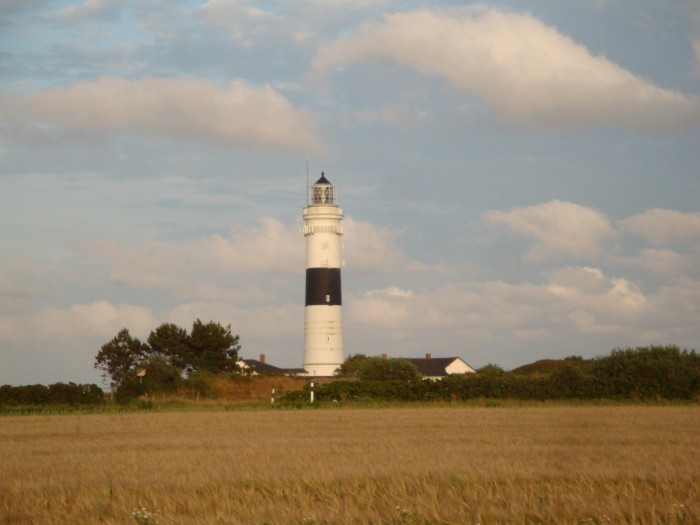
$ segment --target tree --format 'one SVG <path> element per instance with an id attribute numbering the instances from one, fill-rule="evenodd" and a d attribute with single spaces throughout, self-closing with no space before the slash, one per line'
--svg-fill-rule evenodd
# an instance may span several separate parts
<path id="1" fill-rule="evenodd" d="M 160 357 L 170 366 L 173 371 L 184 372 L 187 368 L 189 348 L 188 347 L 188 335 L 186 330 L 177 326 L 172 323 L 163 323 L 149 334 L 148 341 L 152 356 L 156 357 Z"/>
<path id="2" fill-rule="evenodd" d="M 420 379 L 421 376 L 416 367 L 412 362 L 406 359 L 398 358 L 385 359 L 381 357 L 369 357 L 366 365 L 360 372 L 359 377 L 364 380 L 397 380 L 412 381 Z"/>
<path id="3" fill-rule="evenodd" d="M 116 391 L 116 399 L 119 401 L 127 401 L 145 394 L 166 393 L 174 393 L 184 381 L 181 377 L 178 371 L 173 369 L 170 365 L 163 357 L 157 355 L 150 357 L 143 367 L 146 375 L 140 376 L 132 372 L 125 381 L 120 384 Z"/>
<path id="4" fill-rule="evenodd" d="M 653 345 L 648 347 L 626 348 L 615 348 L 610 355 L 596 358 L 590 371 L 600 384 L 605 396 L 616 397 L 627 397 L 681 399 L 694 399 L 700 391 L 700 356 L 693 350 L 682 350 L 676 345 L 659 346 Z"/>
<path id="5" fill-rule="evenodd" d="M 505 373 L 504 369 L 497 365 L 492 363 L 488 363 L 477 370 L 478 374 L 489 375 L 500 375 Z"/>
<path id="6" fill-rule="evenodd" d="M 205 324 L 198 318 L 194 323 L 188 341 L 188 356 L 186 368 L 189 373 L 194 371 L 225 372 L 235 372 L 238 368 L 237 361 L 240 348 L 238 335 L 232 335 L 230 324 L 225 327 L 218 323 L 210 322 Z"/>
<path id="7" fill-rule="evenodd" d="M 420 379 L 421 375 L 413 363 L 407 359 L 399 358 L 393 358 L 389 359 L 375 356 L 371 357 L 361 354 L 348 356 L 335 374 L 340 377 L 355 377 L 365 380 L 408 380 L 408 381 Z"/>
<path id="8" fill-rule="evenodd" d="M 359 377 L 360 373 L 367 365 L 368 361 L 370 358 L 363 354 L 356 354 L 348 356 L 337 370 L 336 369 L 335 375 L 339 377 Z"/>
<path id="9" fill-rule="evenodd" d="M 148 346 L 138 339 L 131 336 L 127 328 L 123 328 L 112 340 L 102 346 L 96 357 L 94 367 L 103 371 L 103 379 L 109 377 L 111 386 L 117 387 L 130 376 L 133 371 L 144 363 L 148 356 L 149 350 Z"/>

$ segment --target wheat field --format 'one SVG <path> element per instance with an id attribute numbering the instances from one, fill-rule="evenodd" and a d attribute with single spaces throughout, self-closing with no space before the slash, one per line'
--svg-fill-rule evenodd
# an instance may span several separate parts
<path id="1" fill-rule="evenodd" d="M 543 406 L 535 407 L 464 407 L 245 411 L 28 416 L 0 417 L 0 523 L 5 524 L 352 524 L 431 524 L 550 523 L 555 524 L 655 523 L 700 524 L 700 407 L 584 406 Z"/>

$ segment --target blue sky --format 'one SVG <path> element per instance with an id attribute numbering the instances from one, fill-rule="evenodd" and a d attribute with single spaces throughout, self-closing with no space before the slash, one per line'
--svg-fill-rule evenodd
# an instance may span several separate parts
<path id="1" fill-rule="evenodd" d="M 280 0 L 259 3 L 241 1 L 34 1 L 3 1 L 0 12 L 0 384 L 100 381 L 92 363 L 99 347 L 125 326 L 142 339 L 163 321 L 189 328 L 196 318 L 229 324 L 241 337 L 244 357 L 267 353 L 268 363 L 299 367 L 303 358 L 304 239 L 300 232 L 308 165 L 311 182 L 323 171 L 337 187 L 345 218 L 343 286 L 346 353 L 459 356 L 476 368 L 492 362 L 509 369 L 541 358 L 602 355 L 615 347 L 663 343 L 698 349 L 700 322 L 700 1 L 463 2 Z"/>

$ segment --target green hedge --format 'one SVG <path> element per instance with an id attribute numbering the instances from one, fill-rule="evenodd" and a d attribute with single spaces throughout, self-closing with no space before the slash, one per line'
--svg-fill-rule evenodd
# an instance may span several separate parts
<path id="1" fill-rule="evenodd" d="M 440 380 L 381 381 L 375 380 L 339 380 L 315 387 L 315 398 L 321 401 L 364 400 L 421 401 L 440 400 L 445 401 L 481 398 L 529 400 L 619 399 L 648 400 L 697 400 L 700 396 L 700 357 L 693 351 L 681 350 L 676 346 L 651 346 L 613 350 L 610 355 L 596 358 L 587 367 L 573 362 L 564 362 L 551 373 L 526 375 L 488 370 L 476 374 L 452 375 Z M 306 400 L 309 393 L 308 386 L 302 391 L 290 393 L 284 399 L 291 400 Z"/>
<path id="2" fill-rule="evenodd" d="M 37 384 L 33 385 L 17 386 L 4 385 L 0 387 L 0 405 L 16 405 L 20 406 L 29 405 L 92 405 L 104 403 L 104 392 L 95 384 L 78 384 L 70 382 L 66 383 L 56 383 L 48 386 Z"/>

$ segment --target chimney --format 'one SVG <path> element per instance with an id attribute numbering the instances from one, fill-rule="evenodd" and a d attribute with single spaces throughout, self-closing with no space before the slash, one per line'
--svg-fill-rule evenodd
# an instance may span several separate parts
<path id="1" fill-rule="evenodd" d="M 260 354 L 260 356 L 259 361 L 263 364 L 265 364 L 265 356 L 266 358 L 265 354 Z"/>
<path id="2" fill-rule="evenodd" d="M 381 357 L 382 357 L 382 359 L 386 360 L 388 357 L 389 356 L 385 353 L 383 353 Z"/>
<path id="3" fill-rule="evenodd" d="M 432 357 L 431 353 L 426 353 L 425 355 L 425 359 L 431 359 Z"/>

